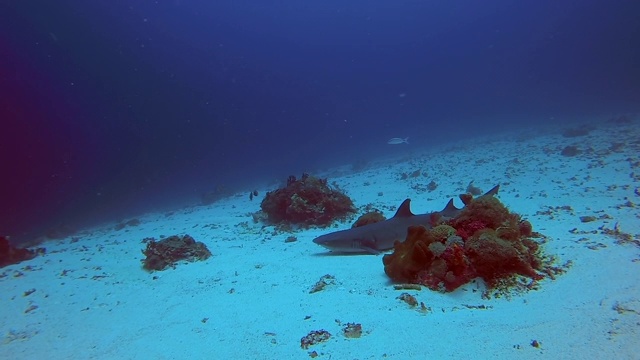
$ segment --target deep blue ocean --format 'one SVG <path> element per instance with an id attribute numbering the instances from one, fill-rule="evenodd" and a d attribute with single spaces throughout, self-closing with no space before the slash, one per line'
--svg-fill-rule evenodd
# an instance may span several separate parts
<path id="1" fill-rule="evenodd" d="M 1 0 L 0 5 L 0 170 L 0 233 L 21 241 L 105 221 L 114 221 L 148 211 L 200 203 L 203 194 L 214 192 L 227 194 L 285 181 L 288 175 L 320 171 L 329 167 L 364 162 L 399 150 L 386 144 L 390 137 L 411 137 L 409 146 L 424 147 L 522 127 L 603 120 L 620 113 L 638 113 L 640 102 L 640 2 L 631 0 L 419 1 L 181 0 L 161 1 Z"/>

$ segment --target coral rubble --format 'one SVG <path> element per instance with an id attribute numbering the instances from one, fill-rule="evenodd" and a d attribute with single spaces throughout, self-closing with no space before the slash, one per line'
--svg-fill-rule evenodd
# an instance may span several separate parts
<path id="1" fill-rule="evenodd" d="M 355 212 L 352 200 L 345 194 L 329 186 L 326 179 L 317 178 L 304 173 L 300 179 L 290 176 L 285 187 L 267 193 L 261 204 L 261 209 L 267 216 L 267 220 L 272 223 L 281 224 L 315 225 L 326 226 L 335 220 L 343 218 Z"/>
<path id="2" fill-rule="evenodd" d="M 561 154 L 562 156 L 571 157 L 579 155 L 581 153 L 577 146 L 571 145 L 570 146 L 566 146 L 561 152 Z"/>
<path id="3" fill-rule="evenodd" d="M 343 329 L 344 336 L 347 338 L 360 338 L 362 334 L 362 325 L 358 323 L 347 323 Z"/>
<path id="4" fill-rule="evenodd" d="M 190 261 L 205 260 L 212 255 L 204 243 L 195 241 L 190 235 L 178 236 L 174 235 L 157 242 L 152 239 L 147 242 L 147 246 L 143 253 L 146 257 L 143 261 L 143 268 L 147 270 L 163 270 L 170 266 L 175 266 L 176 262 L 183 260 Z"/>
<path id="5" fill-rule="evenodd" d="M 323 329 L 319 330 L 315 330 L 310 332 L 305 336 L 301 340 L 301 349 L 307 349 L 311 346 L 319 343 L 328 341 L 331 337 L 331 334 L 327 331 Z"/>
<path id="6" fill-rule="evenodd" d="M 535 280 L 540 280 L 548 272 L 547 263 L 538 243 L 533 238 L 535 234 L 530 223 L 521 219 L 519 215 L 512 213 L 494 196 L 483 196 L 470 200 L 467 196 L 468 204 L 455 218 L 441 219 L 431 228 L 420 226 L 409 227 L 405 242 L 395 242 L 394 252 L 383 257 L 384 268 L 387 275 L 396 282 L 420 284 L 438 291 L 452 291 L 476 278 L 482 278 L 489 289 L 495 288 L 504 280 L 519 275 Z"/>

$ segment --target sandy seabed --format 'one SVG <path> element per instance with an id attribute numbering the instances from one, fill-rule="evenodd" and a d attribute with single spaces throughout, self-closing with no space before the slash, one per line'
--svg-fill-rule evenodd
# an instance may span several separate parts
<path id="1" fill-rule="evenodd" d="M 512 211 L 520 214 L 550 240 L 544 246 L 546 253 L 558 256 L 558 264 L 572 263 L 566 274 L 539 282 L 539 289 L 511 296 L 483 298 L 484 286 L 479 280 L 448 294 L 427 290 L 396 290 L 384 273 L 381 255 L 332 255 L 311 241 L 320 234 L 349 227 L 351 222 L 340 223 L 329 229 L 300 229 L 288 233 L 253 220 L 252 214 L 259 210 L 260 197 L 250 202 L 245 192 L 213 204 L 139 216 L 140 224 L 115 231 L 115 223 L 87 230 L 65 240 L 46 242 L 47 255 L 0 269 L 0 359 L 256 359 L 445 359 L 531 358 L 568 359 L 637 359 L 640 352 L 640 185 L 640 126 L 636 124 L 601 124 L 584 136 L 564 137 L 561 129 L 530 130 L 481 138 L 423 151 L 410 150 L 402 157 L 377 160 L 358 173 L 347 166 L 319 174 L 338 184 L 361 209 L 369 203 L 390 217 L 401 201 L 410 196 L 414 214 L 441 210 L 449 198 L 457 198 L 471 180 L 484 190 L 501 183 L 500 200 Z M 178 264 L 174 269 L 150 273 L 141 268 L 143 238 L 188 234 L 207 245 L 213 255 L 205 261 Z M 332 335 L 327 341 L 301 349 L 301 338 L 315 330 L 326 330 Z M 346 337 L 343 330 L 348 323 L 361 324 L 362 334 L 356 338 Z M 405 291 L 429 308 L 412 307 L 398 298 Z M 324 274 L 334 277 L 321 291 L 309 293 Z M 561 156 L 563 148 L 574 145 L 580 152 L 574 156 Z M 400 175 L 418 170 L 422 174 L 402 180 Z M 439 186 L 430 192 L 425 185 L 433 180 Z M 276 185 L 257 190 L 262 194 L 275 189 Z M 584 216 L 596 218 L 584 223 Z M 284 241 L 294 235 L 297 241 Z"/>

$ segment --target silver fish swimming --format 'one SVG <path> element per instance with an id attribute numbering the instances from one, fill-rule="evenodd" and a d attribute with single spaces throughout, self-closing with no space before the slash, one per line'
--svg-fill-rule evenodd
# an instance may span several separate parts
<path id="1" fill-rule="evenodd" d="M 326 248 L 333 252 L 342 253 L 360 253 L 379 254 L 380 252 L 392 249 L 396 240 L 401 242 L 406 239 L 408 226 L 413 226 L 420 225 L 431 229 L 431 220 L 433 215 L 439 215 L 446 219 L 456 217 L 462 210 L 454 206 L 452 198 L 442 211 L 417 215 L 412 213 L 410 209 L 410 199 L 406 199 L 402 203 L 393 217 L 386 220 L 358 227 L 326 234 L 315 238 L 313 242 Z M 498 193 L 499 185 L 497 185 L 482 196 L 493 196 Z"/>
<path id="2" fill-rule="evenodd" d="M 408 137 L 405 138 L 392 138 L 387 141 L 387 144 L 394 145 L 403 144 L 408 144 Z"/>

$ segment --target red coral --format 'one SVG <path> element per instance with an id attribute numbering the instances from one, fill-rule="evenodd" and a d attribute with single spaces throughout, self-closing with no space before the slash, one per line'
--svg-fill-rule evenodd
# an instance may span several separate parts
<path id="1" fill-rule="evenodd" d="M 425 286 L 432 290 L 437 291 L 445 291 L 444 284 L 441 278 L 434 275 L 431 271 L 427 270 L 420 270 L 416 275 L 414 282 L 421 285 Z"/>
<path id="2" fill-rule="evenodd" d="M 487 228 L 487 225 L 483 221 L 475 220 L 470 220 L 466 222 L 457 222 L 455 220 L 451 222 L 455 224 L 454 228 L 456 228 L 456 232 L 463 240 L 467 240 L 467 239 L 478 231 Z"/>
<path id="3" fill-rule="evenodd" d="M 483 223 L 485 227 L 496 229 L 501 226 L 506 222 L 511 219 L 511 215 L 507 208 L 496 198 L 492 196 L 482 196 L 468 203 L 452 223 L 454 228 L 465 227 L 472 222 L 477 221 Z"/>
<path id="4" fill-rule="evenodd" d="M 453 244 L 452 246 L 447 247 L 440 257 L 445 260 L 447 264 L 449 269 L 457 274 L 461 274 L 469 265 L 468 261 L 465 256 L 463 247 L 457 244 Z"/>
<path id="5" fill-rule="evenodd" d="M 405 242 L 395 242 L 393 253 L 384 256 L 385 273 L 394 281 L 418 283 L 437 291 L 452 291 L 478 277 L 482 278 L 489 288 L 495 287 L 500 280 L 517 274 L 536 280 L 543 278 L 540 274 L 543 264 L 538 243 L 529 238 L 533 233 L 531 223 L 520 220 L 520 216 L 509 212 L 503 204 L 491 196 L 482 196 L 470 202 L 459 215 L 447 221 L 446 224 L 452 226 L 461 239 L 449 238 L 445 249 L 432 230 L 421 226 L 409 227 Z M 438 221 L 437 217 L 431 216 L 431 222 Z"/>
<path id="6" fill-rule="evenodd" d="M 518 225 L 520 236 L 527 237 L 528 237 L 532 236 L 533 232 L 532 224 L 529 221 L 523 220 Z"/>
<path id="7" fill-rule="evenodd" d="M 435 212 L 430 214 L 429 221 L 429 222 L 432 228 L 440 224 L 443 218 L 442 215 L 437 212 Z"/>
<path id="8" fill-rule="evenodd" d="M 429 245 L 438 242 L 436 236 L 429 230 L 421 226 L 409 227 L 407 238 L 404 242 L 396 242 L 393 254 L 387 254 L 382 258 L 385 265 L 385 273 L 395 281 L 416 283 L 424 285 L 434 290 L 445 291 L 452 291 L 476 277 L 475 271 L 466 256 L 463 246 L 459 244 L 453 244 L 449 246 L 438 256 L 432 252 Z"/>
<path id="9" fill-rule="evenodd" d="M 303 173 L 302 179 L 297 180 L 293 175 L 288 178 L 286 187 L 267 193 L 261 204 L 261 208 L 267 216 L 268 220 L 273 223 L 280 223 L 327 226 L 335 220 L 346 217 L 355 211 L 352 200 L 345 194 L 328 186 L 326 179 L 320 179 Z"/>
<path id="10" fill-rule="evenodd" d="M 500 238 L 497 232 L 491 229 L 487 229 L 479 232 L 467 241 L 465 245 L 467 254 L 478 274 L 478 276 L 482 277 L 490 288 L 494 286 L 498 280 L 516 274 L 529 277 L 536 280 L 541 278 L 534 268 L 540 266 L 540 262 L 536 260 L 536 254 L 530 252 L 532 248 L 523 244 L 522 242 L 516 242 Z"/>
<path id="11" fill-rule="evenodd" d="M 465 240 L 470 236 L 464 229 L 460 228 L 461 229 L 456 229 L 456 235 Z"/>
<path id="12" fill-rule="evenodd" d="M 456 244 L 446 249 L 440 258 L 436 258 L 431 262 L 429 267 L 416 273 L 414 282 L 426 286 L 431 289 L 437 291 L 453 291 L 459 287 L 467 283 L 477 276 L 473 267 L 467 258 L 462 247 Z"/>

